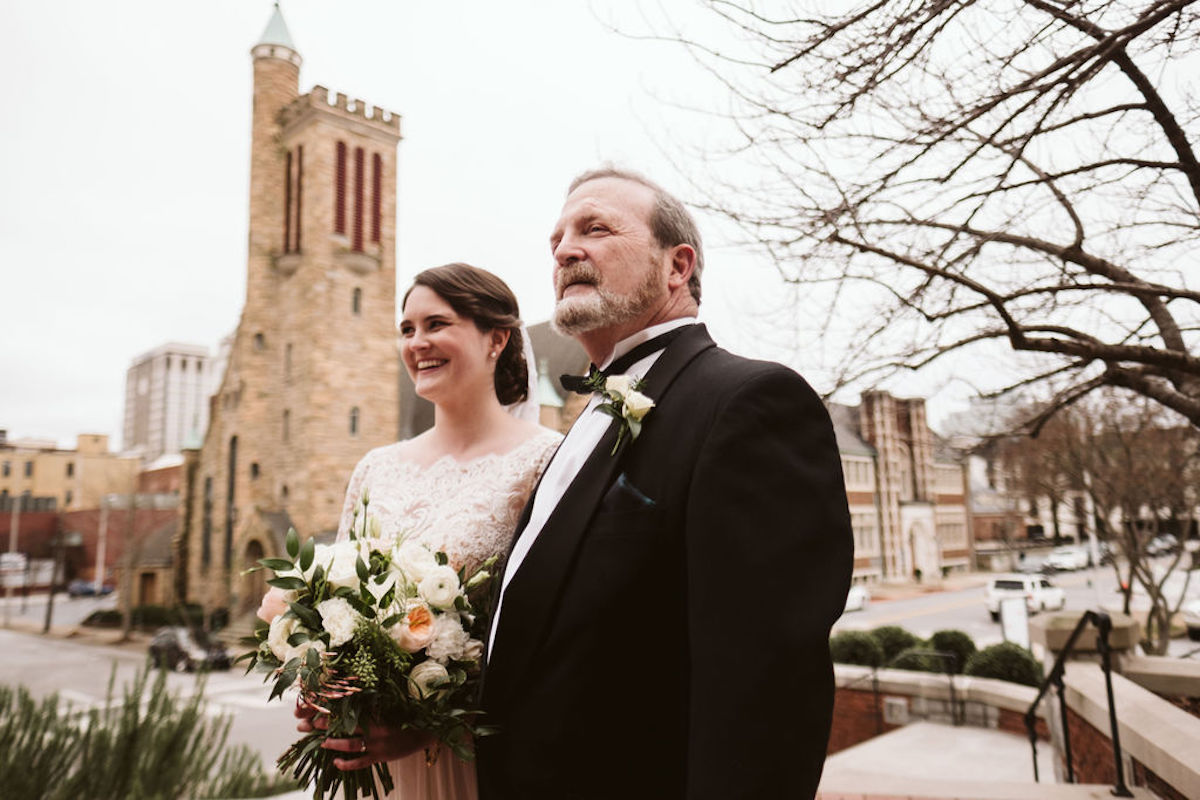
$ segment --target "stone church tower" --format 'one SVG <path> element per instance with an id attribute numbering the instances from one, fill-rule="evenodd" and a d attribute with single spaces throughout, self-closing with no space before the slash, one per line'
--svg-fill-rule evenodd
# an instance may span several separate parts
<path id="1" fill-rule="evenodd" d="M 309 94 L 298 94 L 300 59 L 277 5 L 261 40 L 251 49 L 254 75 L 246 299 L 219 392 L 213 396 L 209 426 L 201 449 L 190 454 L 180 557 L 186 597 L 210 610 L 227 607 L 235 617 L 256 606 L 265 587 L 263 573 L 240 574 L 264 555 L 282 554 L 285 531 L 293 525 L 303 537 L 329 535 L 337 528 L 345 488 L 354 465 L 367 450 L 398 439 L 398 385 L 395 322 L 395 246 L 396 148 L 401 136 L 399 116 L 315 86 Z"/>

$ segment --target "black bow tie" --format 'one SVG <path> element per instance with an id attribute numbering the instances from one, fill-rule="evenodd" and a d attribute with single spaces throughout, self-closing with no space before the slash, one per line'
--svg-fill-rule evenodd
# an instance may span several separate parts
<path id="1" fill-rule="evenodd" d="M 666 348 L 670 342 L 690 326 L 682 325 L 650 339 L 617 358 L 602 372 L 594 364 L 590 364 L 587 376 L 563 374 L 559 380 L 565 390 L 580 394 L 590 395 L 596 390 L 592 387 L 602 386 L 603 379 L 611 375 L 619 375 L 636 363 L 651 354 Z"/>

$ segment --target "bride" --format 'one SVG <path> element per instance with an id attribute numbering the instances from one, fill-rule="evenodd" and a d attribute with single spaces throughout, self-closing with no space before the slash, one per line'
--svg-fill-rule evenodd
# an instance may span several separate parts
<path id="1" fill-rule="evenodd" d="M 465 565 L 469 572 L 494 554 L 506 555 L 521 510 L 562 436 L 526 418 L 537 415 L 530 369 L 516 298 L 503 280 L 484 270 L 456 262 L 419 273 L 402 301 L 401 357 L 419 395 L 435 404 L 434 427 L 414 438 L 372 450 L 358 464 L 349 483 L 338 536 L 345 539 L 361 495 L 369 489 L 371 515 L 378 517 L 385 532 L 400 532 L 432 549 L 445 551 L 456 569 Z M 353 770 L 378 762 L 389 761 L 396 788 L 390 797 L 411 800 L 472 800 L 477 797 L 474 765 L 462 762 L 425 733 L 410 730 L 396 731 L 384 724 L 369 727 L 361 739 L 327 739 L 324 747 L 348 753 L 335 762 L 340 769 Z M 311 730 L 313 711 L 299 707 L 300 731 Z"/>

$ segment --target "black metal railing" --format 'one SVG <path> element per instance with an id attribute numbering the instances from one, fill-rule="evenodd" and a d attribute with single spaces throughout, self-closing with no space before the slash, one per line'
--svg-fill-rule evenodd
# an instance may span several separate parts
<path id="1" fill-rule="evenodd" d="M 1033 753 L 1034 782 L 1039 782 L 1037 755 L 1036 709 L 1052 684 L 1057 691 L 1060 711 L 1063 748 L 1066 765 L 1068 783 L 1075 783 L 1072 754 L 1063 676 L 1067 658 L 1073 651 L 1077 639 L 1088 624 L 1094 625 L 1097 631 L 1097 649 L 1101 657 L 1101 667 L 1105 679 L 1116 781 L 1112 794 L 1119 797 L 1134 797 L 1125 782 L 1112 683 L 1111 652 L 1109 638 L 1113 623 L 1107 613 L 1095 611 L 1085 611 L 1055 661 L 1049 673 L 1038 688 L 1038 694 L 1023 717 Z"/>

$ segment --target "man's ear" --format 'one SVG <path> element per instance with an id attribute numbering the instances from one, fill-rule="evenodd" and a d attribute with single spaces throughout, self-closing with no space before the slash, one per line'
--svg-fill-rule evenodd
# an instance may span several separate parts
<path id="1" fill-rule="evenodd" d="M 668 287 L 673 290 L 687 285 L 695 269 L 696 261 L 696 251 L 690 244 L 679 244 L 669 250 L 670 259 L 670 271 L 668 275 Z"/>

